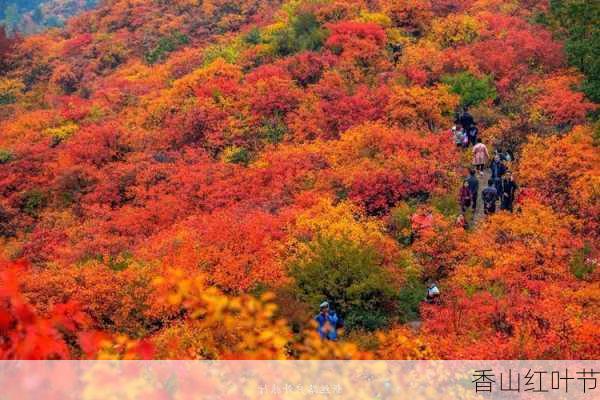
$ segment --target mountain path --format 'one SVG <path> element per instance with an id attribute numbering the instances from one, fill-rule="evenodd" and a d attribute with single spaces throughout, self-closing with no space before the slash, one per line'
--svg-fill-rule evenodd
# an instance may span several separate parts
<path id="1" fill-rule="evenodd" d="M 479 222 L 485 218 L 484 207 L 483 205 L 482 192 L 487 186 L 487 182 L 491 177 L 491 173 L 487 167 L 483 172 L 483 175 L 480 175 L 478 171 L 477 176 L 479 182 L 479 186 L 477 202 L 477 207 L 473 216 L 473 224 L 474 228 Z"/>

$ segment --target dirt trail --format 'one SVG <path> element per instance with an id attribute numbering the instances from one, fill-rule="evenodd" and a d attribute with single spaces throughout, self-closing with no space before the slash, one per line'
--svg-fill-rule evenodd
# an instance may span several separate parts
<path id="1" fill-rule="evenodd" d="M 477 208 L 473 216 L 473 226 L 476 226 L 481 220 L 485 218 L 485 216 L 482 195 L 482 191 L 487 187 L 487 183 L 491 176 L 491 172 L 487 167 L 484 171 L 483 176 L 477 173 L 477 177 L 479 182 L 479 189 L 477 201 Z"/>

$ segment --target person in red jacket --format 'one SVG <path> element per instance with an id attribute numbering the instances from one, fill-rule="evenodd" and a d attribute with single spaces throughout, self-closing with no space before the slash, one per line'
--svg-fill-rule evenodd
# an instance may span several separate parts
<path id="1" fill-rule="evenodd" d="M 472 193 L 469 187 L 469 182 L 465 180 L 459 192 L 459 202 L 461 207 L 462 213 L 465 213 L 467 209 L 471 206 L 472 198 Z"/>

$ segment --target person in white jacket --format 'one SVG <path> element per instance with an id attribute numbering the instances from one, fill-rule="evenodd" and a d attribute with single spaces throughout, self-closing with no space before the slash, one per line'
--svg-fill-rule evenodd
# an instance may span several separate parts
<path id="1" fill-rule="evenodd" d="M 436 283 L 430 280 L 428 283 L 427 288 L 427 294 L 426 298 L 427 302 L 431 303 L 435 302 L 438 297 L 439 299 L 440 293 L 439 289 L 436 284 Z"/>

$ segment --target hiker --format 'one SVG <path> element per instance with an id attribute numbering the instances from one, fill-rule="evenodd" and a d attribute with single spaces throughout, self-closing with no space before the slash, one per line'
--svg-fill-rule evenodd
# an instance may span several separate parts
<path id="1" fill-rule="evenodd" d="M 494 182 L 494 185 L 499 195 L 502 193 L 502 179 L 507 170 L 506 166 L 503 163 L 499 154 L 496 154 L 493 160 L 490 165 L 491 174 L 491 178 Z"/>
<path id="2" fill-rule="evenodd" d="M 491 214 L 495 213 L 496 209 L 496 203 L 498 199 L 498 192 L 494 185 L 494 181 L 490 178 L 488 181 L 488 186 L 482 192 L 482 197 L 484 204 L 484 210 L 485 214 Z"/>
<path id="3" fill-rule="evenodd" d="M 329 303 L 326 301 L 320 304 L 320 313 L 314 318 L 318 324 L 317 331 L 322 339 L 330 340 L 334 341 L 337 340 L 337 329 L 342 326 L 341 319 L 336 315 L 335 311 L 330 311 L 329 307 Z"/>
<path id="4" fill-rule="evenodd" d="M 507 162 L 511 162 L 513 158 L 511 154 L 508 150 L 504 151 L 501 149 L 500 149 L 496 151 L 496 154 L 500 157 L 501 161 Z"/>
<path id="5" fill-rule="evenodd" d="M 477 144 L 473 148 L 473 164 L 478 171 L 479 171 L 480 175 L 483 175 L 484 165 L 488 162 L 489 158 L 489 153 L 487 148 L 485 144 L 483 144 L 481 138 L 477 138 Z"/>
<path id="6" fill-rule="evenodd" d="M 440 295 L 440 292 L 436 284 L 431 280 L 429 280 L 427 285 L 427 289 L 426 300 L 428 303 L 432 303 L 436 302 Z"/>
<path id="7" fill-rule="evenodd" d="M 463 181 L 463 185 L 460 189 L 459 194 L 459 201 L 461 208 L 462 213 L 465 213 L 467 209 L 471 206 L 472 198 L 472 194 L 471 189 L 470 189 L 468 180 Z"/>
<path id="8" fill-rule="evenodd" d="M 462 127 L 458 127 L 454 126 L 452 129 L 453 134 L 455 143 L 457 147 L 465 147 L 465 143 L 466 137 L 465 133 Z"/>
<path id="9" fill-rule="evenodd" d="M 476 212 L 478 194 L 479 188 L 479 182 L 476 176 L 476 172 L 474 169 L 470 169 L 469 172 L 469 177 L 465 180 L 468 184 L 469 189 L 471 193 L 471 202 L 472 210 Z"/>
<path id="10" fill-rule="evenodd" d="M 477 140 L 479 131 L 476 122 L 473 122 L 472 126 L 469 129 L 467 133 L 468 141 L 469 144 L 473 146 L 477 145 Z"/>
<path id="11" fill-rule="evenodd" d="M 518 186 L 514 180 L 513 174 L 509 171 L 503 181 L 503 188 L 501 202 L 501 209 L 511 212 L 513 211 L 513 205 L 515 198 L 516 191 L 518 188 Z"/>
<path id="12" fill-rule="evenodd" d="M 464 109 L 459 118 L 459 121 L 462 126 L 464 130 L 464 132 L 468 132 L 471 127 L 474 123 L 474 120 L 470 113 Z"/>

